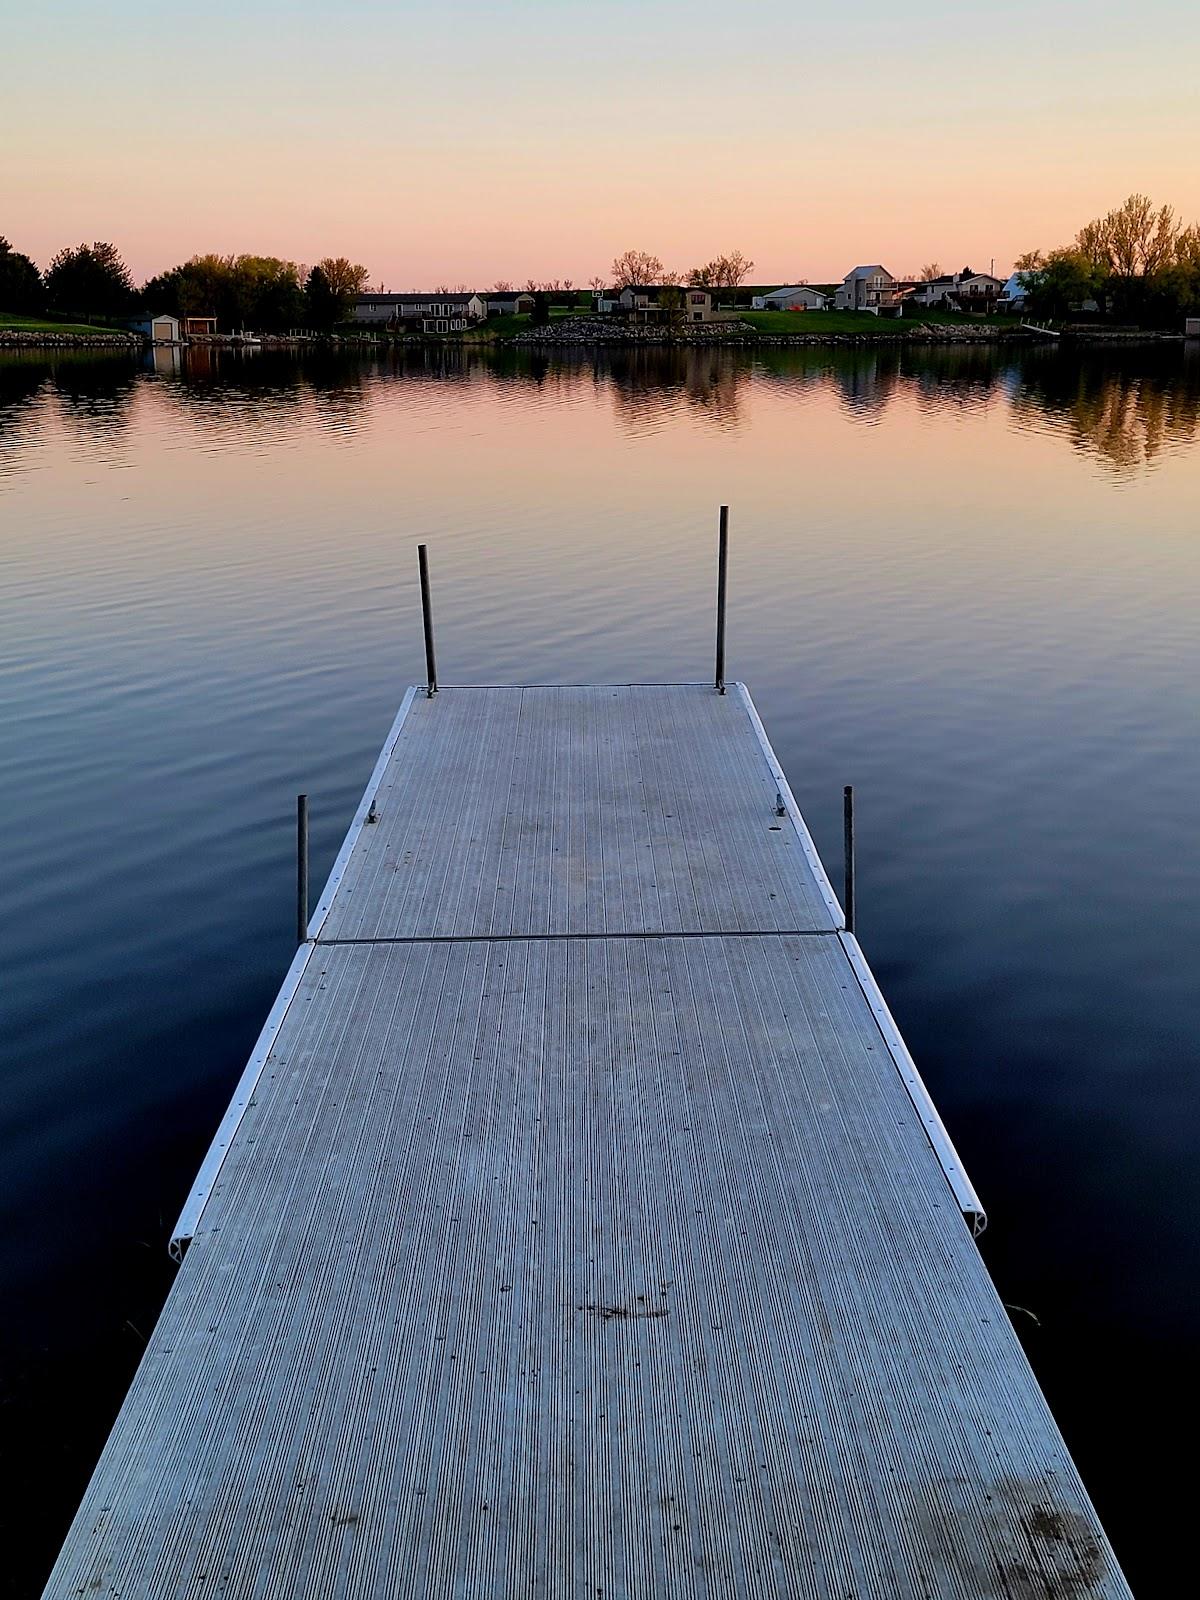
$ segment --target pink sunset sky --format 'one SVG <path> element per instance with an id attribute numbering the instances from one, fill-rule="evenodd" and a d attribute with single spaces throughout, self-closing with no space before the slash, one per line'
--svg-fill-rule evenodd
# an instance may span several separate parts
<path id="1" fill-rule="evenodd" d="M 1066 242 L 1081 224 L 1138 189 L 1200 219 L 1200 9 L 1189 0 L 1147 0 L 1135 11 L 1098 0 L 1015 0 L 1003 9 L 921 0 L 908 7 L 862 0 L 850 24 L 832 7 L 792 13 L 670 0 L 532 0 L 444 9 L 367 1 L 352 8 L 258 0 L 173 10 L 146 3 L 53 0 L 6 23 L 8 62 L 41 60 L 52 35 L 54 72 L 10 73 L 0 103 L 0 232 L 43 265 L 62 244 L 114 240 L 140 280 L 201 250 L 269 252 L 307 263 L 327 254 L 349 255 L 389 288 L 557 277 L 583 284 L 626 248 L 648 249 L 679 270 L 734 247 L 754 258 L 756 282 L 839 279 L 854 263 L 878 261 L 904 275 L 931 261 L 1007 271 L 1019 251 Z"/>

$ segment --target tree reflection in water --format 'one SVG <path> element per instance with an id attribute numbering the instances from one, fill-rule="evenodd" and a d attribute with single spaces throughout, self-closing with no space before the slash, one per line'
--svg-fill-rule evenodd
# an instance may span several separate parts
<path id="1" fill-rule="evenodd" d="M 0 469 L 17 470 L 21 451 L 31 448 L 52 412 L 73 432 L 118 448 L 131 407 L 147 383 L 192 422 L 223 435 L 252 429 L 262 444 L 284 441 L 301 415 L 337 432 L 355 428 L 357 414 L 377 397 L 381 385 L 496 386 L 512 399 L 524 388 L 570 397 L 588 390 L 608 393 L 619 425 L 633 436 L 657 432 L 678 412 L 687 412 L 726 432 L 751 424 L 754 386 L 831 396 L 850 422 L 874 426 L 897 404 L 910 401 L 926 421 L 1002 404 L 1016 430 L 1050 432 L 1123 474 L 1149 469 L 1165 451 L 1194 442 L 1200 413 L 1200 351 L 1195 346 L 1074 352 L 1060 347 L 770 347 L 762 349 L 644 346 L 603 349 L 503 349 L 446 344 L 355 352 L 334 349 L 240 352 L 201 346 L 174 353 L 170 364 L 88 352 L 0 353 Z"/>

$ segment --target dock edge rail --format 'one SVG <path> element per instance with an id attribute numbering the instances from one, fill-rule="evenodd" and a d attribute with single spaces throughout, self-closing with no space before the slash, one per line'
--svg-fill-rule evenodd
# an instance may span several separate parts
<path id="1" fill-rule="evenodd" d="M 308 925 L 308 940 L 298 947 L 282 985 L 202 1163 L 168 1242 L 170 1256 L 179 1263 L 199 1226 L 203 1212 L 216 1183 L 225 1158 L 254 1095 L 257 1085 L 316 946 L 315 942 L 328 913 L 389 762 L 418 689 L 414 685 L 407 690 Z"/>
<path id="2" fill-rule="evenodd" d="M 742 699 L 801 846 L 834 922 L 838 937 L 945 1176 L 973 1236 L 977 1237 L 987 1228 L 987 1215 L 899 1030 L 854 934 L 846 932 L 844 913 L 746 685 L 740 681 L 733 685 Z"/>
<path id="3" fill-rule="evenodd" d="M 840 930 L 845 927 L 845 916 L 841 905 L 829 879 L 813 840 L 746 685 L 740 681 L 731 685 L 737 692 L 753 726 L 756 736 L 809 866 L 815 877 L 819 891 L 832 917 L 835 929 Z"/>
<path id="4" fill-rule="evenodd" d="M 975 1238 L 988 1226 L 986 1212 L 965 1170 L 954 1145 L 899 1030 L 855 936 L 842 930 L 837 935 L 875 1019 L 881 1034 L 961 1211 Z"/>

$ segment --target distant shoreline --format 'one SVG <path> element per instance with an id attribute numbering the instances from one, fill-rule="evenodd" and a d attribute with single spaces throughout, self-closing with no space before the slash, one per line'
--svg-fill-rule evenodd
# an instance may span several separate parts
<path id="1" fill-rule="evenodd" d="M 930 324 L 915 318 L 881 320 L 877 329 L 823 331 L 817 326 L 793 333 L 759 331 L 745 324 L 714 323 L 674 328 L 603 325 L 591 318 L 507 332 L 490 333 L 485 324 L 460 334 L 435 335 L 374 333 L 291 335 L 259 335 L 255 348 L 275 350 L 330 349 L 347 352 L 387 349 L 578 350 L 657 348 L 869 348 L 883 345 L 964 346 L 1049 343 L 1070 346 L 1121 348 L 1185 343 L 1185 335 L 1160 331 L 1064 330 L 1057 335 L 1018 324 L 1007 327 Z M 152 348 L 235 351 L 247 348 L 239 336 L 211 336 L 170 346 L 156 345 L 141 335 L 111 328 L 81 332 L 0 328 L 0 351 L 90 350 L 139 354 Z"/>

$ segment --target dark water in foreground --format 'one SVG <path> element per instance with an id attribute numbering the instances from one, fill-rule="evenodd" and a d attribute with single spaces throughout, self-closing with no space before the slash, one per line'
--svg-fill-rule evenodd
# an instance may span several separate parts
<path id="1" fill-rule="evenodd" d="M 0 831 L 0 1226 L 1 1593 L 36 1596 L 171 1281 L 165 1239 L 291 955 L 293 795 L 312 795 L 315 881 L 322 882 L 405 684 L 422 673 L 413 544 L 430 541 L 444 681 L 696 679 L 710 670 L 715 509 L 732 503 L 730 674 L 747 680 L 835 878 L 843 782 L 858 788 L 860 938 L 991 1216 L 987 1260 L 1038 1372 L 1139 1594 L 1190 1592 L 1190 1474 L 1172 1459 L 1200 1345 L 1197 1080 L 1200 742 L 1200 354 L 1081 359 L 1054 352 L 638 354 L 606 362 L 430 357 L 410 366 L 249 356 L 210 370 L 156 373 L 104 358 L 0 358 Z"/>

